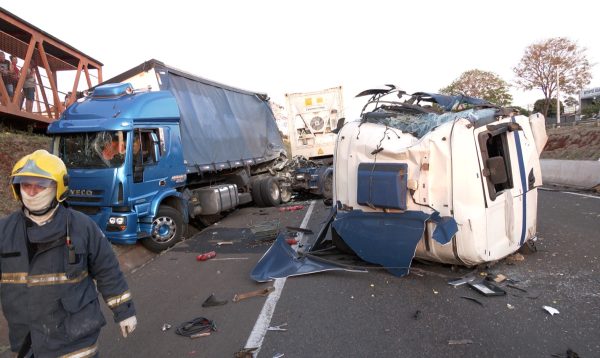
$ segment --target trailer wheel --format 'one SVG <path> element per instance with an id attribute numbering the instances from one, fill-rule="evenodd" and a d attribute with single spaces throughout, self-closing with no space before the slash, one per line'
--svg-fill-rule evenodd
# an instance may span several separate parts
<path id="1" fill-rule="evenodd" d="M 262 178 L 260 178 L 253 181 L 251 187 L 251 193 L 252 199 L 256 205 L 256 206 L 260 207 L 264 207 L 265 205 L 264 200 L 263 202 L 261 188 Z"/>
<path id="2" fill-rule="evenodd" d="M 266 177 L 261 181 L 260 190 L 264 204 L 267 206 L 278 206 L 281 201 L 281 192 L 278 181 L 272 177 Z"/>
<path id="3" fill-rule="evenodd" d="M 167 206 L 160 206 L 156 216 L 152 223 L 151 235 L 148 237 L 142 240 L 142 244 L 151 251 L 156 252 L 160 252 L 167 249 L 183 239 L 184 229 L 183 230 L 184 221 L 180 212 L 174 208 Z"/>

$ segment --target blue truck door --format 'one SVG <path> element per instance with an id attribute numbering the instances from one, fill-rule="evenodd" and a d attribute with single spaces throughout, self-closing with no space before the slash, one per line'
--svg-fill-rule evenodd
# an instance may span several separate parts
<path id="1" fill-rule="evenodd" d="M 131 155 L 131 160 L 128 164 L 133 166 L 132 174 L 131 201 L 140 217 L 149 214 L 152 201 L 156 194 L 165 188 L 166 184 L 166 170 L 164 170 L 165 162 L 160 158 L 164 155 L 163 151 L 165 146 L 159 144 L 164 142 L 164 138 L 158 137 L 164 135 L 164 131 L 148 128 L 134 130 Z M 157 146 L 156 140 L 160 141 Z"/>

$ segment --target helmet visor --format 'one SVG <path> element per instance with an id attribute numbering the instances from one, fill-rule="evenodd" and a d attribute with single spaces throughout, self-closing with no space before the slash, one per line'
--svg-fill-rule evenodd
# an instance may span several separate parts
<path id="1" fill-rule="evenodd" d="M 55 182 L 53 180 L 46 178 L 37 177 L 29 176 L 16 176 L 14 177 L 13 178 L 13 184 L 25 184 L 36 185 L 42 187 L 47 188 L 54 185 Z"/>

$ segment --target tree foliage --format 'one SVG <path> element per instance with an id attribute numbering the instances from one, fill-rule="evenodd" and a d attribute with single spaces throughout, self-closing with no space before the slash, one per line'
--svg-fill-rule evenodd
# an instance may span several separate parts
<path id="1" fill-rule="evenodd" d="M 557 83 L 557 71 L 560 92 L 568 95 L 577 93 L 591 82 L 591 65 L 585 56 L 586 49 L 578 47 L 576 43 L 564 38 L 551 38 L 531 45 L 527 47 L 523 56 L 519 63 L 513 70 L 517 77 L 516 84 L 526 90 L 539 89 L 543 92 L 545 101 L 541 112 L 547 117 L 551 97 L 556 97 Z"/>
<path id="2" fill-rule="evenodd" d="M 476 69 L 463 72 L 460 77 L 452 82 L 449 86 L 440 89 L 440 93 L 452 95 L 462 95 L 484 99 L 494 104 L 502 106 L 509 105 L 512 101 L 512 97 L 508 91 L 510 85 L 492 72 L 483 71 Z"/>
<path id="3" fill-rule="evenodd" d="M 544 108 L 547 108 L 547 116 L 545 115 L 546 118 L 551 117 L 556 117 L 556 98 L 552 99 L 551 99 L 549 104 L 546 104 L 548 100 L 544 99 L 538 99 L 534 104 L 534 106 L 533 111 L 543 113 Z M 560 107 L 561 113 L 564 113 L 564 105 L 562 101 L 560 101 Z"/>

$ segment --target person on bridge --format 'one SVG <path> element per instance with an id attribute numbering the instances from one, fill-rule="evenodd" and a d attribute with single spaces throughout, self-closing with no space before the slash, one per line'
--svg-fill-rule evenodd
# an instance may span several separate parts
<path id="1" fill-rule="evenodd" d="M 62 160 L 44 150 L 38 150 L 20 159 L 14 166 L 9 180 L 14 197 L 22 203 L 22 208 L 0 220 L 0 298 L 4 314 L 8 323 L 11 350 L 24 357 L 95 357 L 98 353 L 97 341 L 101 328 L 106 322 L 100 309 L 98 290 L 112 310 L 115 322 L 119 322 L 124 338 L 132 332 L 137 324 L 132 296 L 110 244 L 95 223 L 86 215 L 68 208 L 62 204 L 68 194 L 68 179 L 66 167 Z"/>

